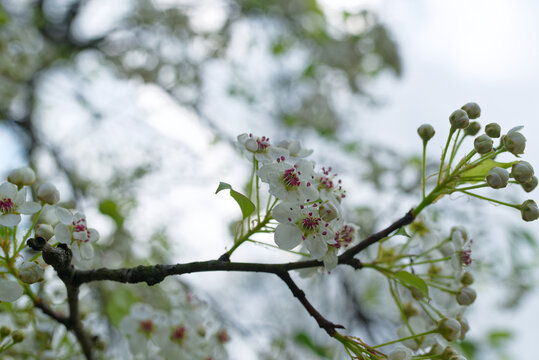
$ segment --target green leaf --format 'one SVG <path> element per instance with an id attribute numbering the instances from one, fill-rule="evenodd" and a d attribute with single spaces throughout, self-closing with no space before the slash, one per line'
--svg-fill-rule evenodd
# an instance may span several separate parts
<path id="1" fill-rule="evenodd" d="M 129 314 L 131 305 L 132 305 L 140 300 L 126 287 L 118 287 L 113 292 L 110 299 L 106 303 L 105 312 L 108 317 L 113 325 L 117 326 L 124 317 Z"/>
<path id="2" fill-rule="evenodd" d="M 400 227 L 394 235 L 399 235 L 404 236 L 409 238 L 411 237 L 406 231 L 404 227 Z"/>
<path id="3" fill-rule="evenodd" d="M 460 174 L 461 177 L 469 177 L 480 178 L 484 179 L 487 175 L 490 170 L 494 167 L 500 167 L 505 169 L 509 168 L 518 161 L 504 163 L 498 162 L 491 159 L 488 159 L 483 161 L 477 165 L 465 171 Z"/>
<path id="4" fill-rule="evenodd" d="M 109 216 L 116 224 L 119 229 L 123 226 L 124 218 L 118 209 L 117 203 L 114 201 L 110 199 L 104 199 L 106 200 L 102 200 L 99 204 L 99 211 L 103 214 Z"/>
<path id="5" fill-rule="evenodd" d="M 216 194 L 222 190 L 229 189 L 231 197 L 237 202 L 240 207 L 244 219 L 250 216 L 254 211 L 256 207 L 246 196 L 232 189 L 232 185 L 222 182 L 220 182 L 218 187 L 216 191 Z"/>
<path id="6" fill-rule="evenodd" d="M 419 291 L 426 297 L 429 298 L 429 290 L 427 285 L 425 281 L 419 277 L 406 271 L 399 271 L 396 275 L 399 280 L 400 280 L 402 284 L 416 288 Z"/>
<path id="7" fill-rule="evenodd" d="M 318 345 L 306 332 L 300 332 L 295 335 L 294 339 L 296 343 L 312 351 L 312 352 L 320 357 L 327 359 L 332 359 L 333 353 L 333 349 L 330 347 L 326 347 Z"/>
<path id="8" fill-rule="evenodd" d="M 215 193 L 216 194 L 221 191 L 225 189 L 229 189 L 232 190 L 232 186 L 229 184 L 224 182 L 220 182 L 218 187 Z"/>

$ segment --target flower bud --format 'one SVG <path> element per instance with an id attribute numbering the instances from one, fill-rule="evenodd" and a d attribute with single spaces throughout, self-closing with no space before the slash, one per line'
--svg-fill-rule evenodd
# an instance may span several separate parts
<path id="1" fill-rule="evenodd" d="M 424 298 L 424 297 L 423 293 L 414 287 L 410 288 L 412 296 L 415 300 L 419 301 Z"/>
<path id="2" fill-rule="evenodd" d="M 417 316 L 419 314 L 419 310 L 412 302 L 408 302 L 403 305 L 403 311 L 406 317 L 408 318 L 413 316 Z"/>
<path id="3" fill-rule="evenodd" d="M 417 130 L 417 132 L 422 140 L 425 142 L 427 142 L 435 135 L 435 131 L 433 127 L 429 124 L 422 124 Z"/>
<path id="4" fill-rule="evenodd" d="M 456 355 L 458 355 L 458 353 L 453 347 L 449 346 L 448 346 L 443 350 L 441 359 L 444 360 L 448 360 L 452 357 Z"/>
<path id="5" fill-rule="evenodd" d="M 60 197 L 59 192 L 53 184 L 48 183 L 44 183 L 44 184 L 39 185 L 37 192 L 37 198 L 41 201 L 50 205 L 54 205 L 55 204 L 59 201 Z"/>
<path id="6" fill-rule="evenodd" d="M 460 129 L 465 129 L 469 124 L 469 119 L 467 114 L 464 110 L 460 109 L 457 109 L 459 110 L 455 110 L 450 116 L 449 119 L 451 124 L 453 128 Z"/>
<path id="7" fill-rule="evenodd" d="M 37 224 L 35 230 L 35 236 L 37 237 L 41 237 L 48 241 L 49 240 L 54 236 L 54 230 L 51 224 Z"/>
<path id="8" fill-rule="evenodd" d="M 12 339 L 14 342 L 15 343 L 19 343 L 23 341 L 25 337 L 24 333 L 20 330 L 15 330 L 12 334 Z"/>
<path id="9" fill-rule="evenodd" d="M 462 110 L 466 111 L 467 115 L 468 115 L 469 119 L 475 119 L 481 116 L 481 110 L 478 104 L 474 102 L 471 102 L 466 104 L 461 107 Z"/>
<path id="10" fill-rule="evenodd" d="M 412 353 L 410 349 L 403 347 L 398 347 L 390 352 L 387 359 L 390 360 L 411 360 L 412 358 Z"/>
<path id="11" fill-rule="evenodd" d="M 507 150 L 515 155 L 523 154 L 525 149 L 526 139 L 520 132 L 516 131 L 511 131 L 502 137 L 502 142 L 504 146 Z"/>
<path id="12" fill-rule="evenodd" d="M 461 333 L 459 338 L 460 340 L 464 340 L 465 337 L 467 332 L 469 331 L 470 327 L 468 321 L 464 318 L 462 318 L 458 320 L 461 326 Z"/>
<path id="13" fill-rule="evenodd" d="M 522 188 L 527 192 L 531 192 L 532 191 L 537 187 L 538 183 L 538 179 L 536 176 L 532 176 L 532 177 L 528 182 L 524 183 L 521 184 Z"/>
<path id="14" fill-rule="evenodd" d="M 524 161 L 520 161 L 512 165 L 511 174 L 514 179 L 521 184 L 526 183 L 531 180 L 531 179 L 534 174 L 534 170 L 532 166 L 528 162 Z"/>
<path id="15" fill-rule="evenodd" d="M 5 325 L 0 328 L 0 338 L 2 339 L 9 335 L 11 333 L 11 329 Z"/>
<path id="16" fill-rule="evenodd" d="M 319 212 L 321 219 L 328 223 L 338 217 L 338 211 L 336 207 L 330 203 L 329 202 L 325 204 L 324 204 L 319 207 Z"/>
<path id="17" fill-rule="evenodd" d="M 489 186 L 495 189 L 498 189 L 506 187 L 508 183 L 509 177 L 509 172 L 506 170 L 502 168 L 498 167 L 493 167 L 489 172 L 486 177 L 486 181 Z"/>
<path id="18" fill-rule="evenodd" d="M 455 341 L 459 338 L 461 329 L 460 323 L 457 320 L 449 318 L 445 318 L 440 320 L 438 324 L 438 331 L 440 335 L 448 341 L 451 342 Z"/>
<path id="19" fill-rule="evenodd" d="M 499 124 L 495 123 L 490 123 L 485 126 L 485 132 L 488 136 L 492 138 L 496 138 L 500 137 L 501 132 L 501 128 Z"/>
<path id="20" fill-rule="evenodd" d="M 522 203 L 522 204 L 520 208 L 522 219 L 525 221 L 533 221 L 539 218 L 539 210 L 535 201 L 531 200 L 527 200 Z"/>
<path id="21" fill-rule="evenodd" d="M 474 277 L 472 273 L 468 271 L 465 271 L 463 275 L 461 277 L 460 281 L 462 285 L 467 286 L 471 285 L 474 281 Z"/>
<path id="22" fill-rule="evenodd" d="M 474 122 L 470 122 L 469 126 L 465 129 L 464 134 L 466 136 L 474 136 L 480 131 L 481 127 L 481 125 L 476 121 L 472 121 Z"/>
<path id="23" fill-rule="evenodd" d="M 24 283 L 31 284 L 42 281 L 44 272 L 43 268 L 34 262 L 27 262 L 29 263 L 24 263 L 20 266 L 19 271 L 19 277 Z"/>
<path id="24" fill-rule="evenodd" d="M 29 185 L 27 186 L 34 184 L 36 180 L 36 176 L 34 171 L 28 167 L 20 168 L 11 171 L 8 177 L 8 181 L 13 184 L 17 185 L 20 189 L 22 186 Z"/>
<path id="25" fill-rule="evenodd" d="M 477 296 L 476 291 L 473 289 L 469 287 L 464 287 L 459 290 L 459 291 L 456 296 L 456 301 L 457 299 L 458 304 L 465 306 L 471 305 L 475 300 Z"/>
<path id="26" fill-rule="evenodd" d="M 484 134 L 479 136 L 474 140 L 474 147 L 478 154 L 485 154 L 493 150 L 493 140 L 487 135 Z"/>

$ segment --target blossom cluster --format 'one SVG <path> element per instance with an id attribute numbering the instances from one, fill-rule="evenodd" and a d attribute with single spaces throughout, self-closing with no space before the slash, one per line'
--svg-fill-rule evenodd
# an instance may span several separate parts
<path id="1" fill-rule="evenodd" d="M 353 225 L 345 223 L 341 203 L 346 196 L 346 192 L 342 186 L 342 182 L 331 167 L 316 170 L 314 161 L 306 159 L 313 151 L 302 147 L 300 142 L 295 140 L 283 141 L 276 145 L 272 145 L 269 138 L 264 136 L 258 137 L 251 134 L 242 134 L 237 137 L 240 145 L 250 153 L 256 169 L 256 174 L 261 181 L 269 185 L 269 194 L 278 201 L 271 210 L 272 217 L 278 222 L 274 235 L 275 242 L 280 249 L 291 250 L 302 244 L 307 249 L 310 255 L 319 260 L 323 260 L 326 269 L 330 271 L 336 267 L 338 260 L 337 256 L 339 249 L 345 248 L 353 242 L 357 231 Z"/>
<path id="2" fill-rule="evenodd" d="M 131 306 L 129 315 L 125 316 L 119 324 L 119 330 L 125 336 L 134 359 L 177 359 L 180 353 L 182 359 L 203 360 L 218 360 L 228 358 L 224 344 L 231 340 L 226 330 L 213 322 L 204 310 L 203 305 L 197 303 L 192 299 L 186 298 L 181 302 L 183 307 L 176 307 L 169 311 L 158 310 L 145 303 L 137 303 Z"/>
<path id="3" fill-rule="evenodd" d="M 59 206 L 60 196 L 59 192 L 53 184 L 48 183 L 36 184 L 36 176 L 32 168 L 19 168 L 10 172 L 6 182 L 0 183 L 0 228 L 3 228 L 2 235 L 0 241 L 3 252 L 0 264 L 13 278 L 0 278 L 0 301 L 14 301 L 21 297 L 24 291 L 22 283 L 30 284 L 42 281 L 44 272 L 43 268 L 34 259 L 24 259 L 21 252 L 25 248 L 26 242 L 32 234 L 36 237 L 40 237 L 52 244 L 62 243 L 67 245 L 71 250 L 75 261 L 86 261 L 93 258 L 93 245 L 99 238 L 99 233 L 94 229 L 87 227 L 85 215 L 78 212 L 73 213 L 69 210 Z M 19 224 L 24 223 L 22 215 L 32 216 L 29 228 L 22 237 L 17 235 Z M 53 213 L 52 223 L 43 223 L 40 215 L 44 210 Z"/>

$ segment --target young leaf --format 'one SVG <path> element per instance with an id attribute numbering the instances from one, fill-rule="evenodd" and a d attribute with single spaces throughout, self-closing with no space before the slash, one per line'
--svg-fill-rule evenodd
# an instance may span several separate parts
<path id="1" fill-rule="evenodd" d="M 216 193 L 229 188 L 231 197 L 237 202 L 240 207 L 244 219 L 251 215 L 255 209 L 255 205 L 244 195 L 232 189 L 232 186 L 229 184 L 224 182 L 220 182 L 218 187 L 215 193 Z"/>
<path id="2" fill-rule="evenodd" d="M 404 236 L 408 238 L 410 238 L 410 236 L 406 231 L 404 227 L 400 227 L 395 233 L 394 235 L 399 235 Z"/>
<path id="3" fill-rule="evenodd" d="M 460 176 L 464 178 L 471 178 L 471 177 L 484 179 L 493 167 L 498 167 L 506 169 L 511 167 L 516 161 L 512 162 L 503 163 L 495 161 L 491 159 L 488 159 L 483 161 L 476 166 L 472 168 L 461 173 Z"/>
<path id="4" fill-rule="evenodd" d="M 399 271 L 396 275 L 399 280 L 400 280 L 402 284 L 413 287 L 420 291 L 424 296 L 428 298 L 429 296 L 429 290 L 427 285 L 424 280 L 417 276 L 408 272 L 404 271 Z"/>

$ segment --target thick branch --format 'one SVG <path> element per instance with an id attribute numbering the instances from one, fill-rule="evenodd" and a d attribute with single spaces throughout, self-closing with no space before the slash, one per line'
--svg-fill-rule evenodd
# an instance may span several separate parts
<path id="1" fill-rule="evenodd" d="M 41 298 L 37 297 L 39 298 L 35 298 L 34 302 L 34 306 L 40 309 L 47 315 L 52 318 L 56 321 L 64 325 L 68 330 L 70 329 L 69 318 L 64 315 L 56 312 L 50 308 L 47 304 L 43 302 Z"/>
<path id="2" fill-rule="evenodd" d="M 69 310 L 69 320 L 70 328 L 75 334 L 85 355 L 87 360 L 91 360 L 95 359 L 92 349 L 92 342 L 90 336 L 86 333 L 84 329 L 80 318 L 79 305 L 79 301 L 78 297 L 79 293 L 79 288 L 80 287 L 66 284 L 67 292 L 68 296 Z"/>

